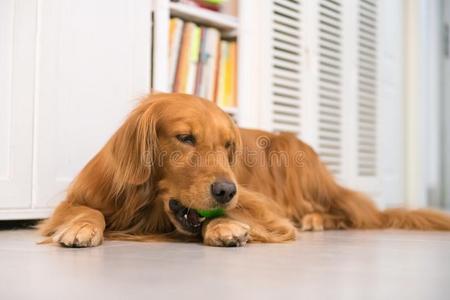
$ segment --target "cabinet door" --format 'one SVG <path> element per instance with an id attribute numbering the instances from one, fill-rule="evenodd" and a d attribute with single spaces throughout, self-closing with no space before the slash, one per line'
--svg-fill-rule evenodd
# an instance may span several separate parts
<path id="1" fill-rule="evenodd" d="M 38 68 L 38 83 L 36 103 L 37 110 L 35 122 L 36 173 L 35 199 L 36 207 L 46 207 L 53 206 L 64 198 L 64 193 L 69 184 L 86 163 L 96 154 L 119 126 L 133 106 L 149 91 L 151 13 L 149 0 L 130 1 L 126 0 L 47 0 L 40 2 L 39 12 L 40 28 L 37 41 L 39 49 Z"/>
<path id="2" fill-rule="evenodd" d="M 4 0 L 0 2 L 0 208 L 25 208 L 31 206 L 32 162 L 32 138 L 33 130 L 32 126 L 33 114 L 34 59 L 35 49 L 34 45 L 35 23 L 35 1 Z"/>

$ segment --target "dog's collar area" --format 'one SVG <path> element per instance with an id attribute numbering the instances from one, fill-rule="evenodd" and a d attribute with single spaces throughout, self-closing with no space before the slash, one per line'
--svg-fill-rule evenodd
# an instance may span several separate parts
<path id="1" fill-rule="evenodd" d="M 178 200 L 174 199 L 169 199 L 169 206 L 170 210 L 174 213 L 176 220 L 182 225 L 183 229 L 194 234 L 199 234 L 201 231 L 202 223 L 206 218 L 199 215 L 195 209 L 188 208 L 183 206 Z"/>

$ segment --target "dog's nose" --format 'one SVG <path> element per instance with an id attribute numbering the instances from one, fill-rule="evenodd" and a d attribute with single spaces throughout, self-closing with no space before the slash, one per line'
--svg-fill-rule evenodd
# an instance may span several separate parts
<path id="1" fill-rule="evenodd" d="M 225 204 L 232 200 L 236 193 L 236 186 L 234 183 L 227 181 L 216 181 L 218 182 L 214 182 L 211 186 L 211 192 L 213 196 L 216 201 L 222 204 Z"/>

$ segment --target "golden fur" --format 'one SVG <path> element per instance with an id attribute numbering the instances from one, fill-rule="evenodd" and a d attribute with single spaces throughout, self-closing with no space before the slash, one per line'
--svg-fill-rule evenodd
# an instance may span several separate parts
<path id="1" fill-rule="evenodd" d="M 182 94 L 156 94 L 144 99 L 102 149 L 84 168 L 70 186 L 65 200 L 56 208 L 54 214 L 40 225 L 41 233 L 53 241 L 68 246 L 82 247 L 100 245 L 104 237 L 111 238 L 146 241 L 171 240 L 202 240 L 206 245 L 221 246 L 244 245 L 247 241 L 260 242 L 281 242 L 294 239 L 298 228 L 303 230 L 394 228 L 426 230 L 450 230 L 450 217 L 442 213 L 427 210 L 407 211 L 400 208 L 381 212 L 363 195 L 338 185 L 332 176 L 311 148 L 291 134 L 274 134 L 262 131 L 238 129 L 230 117 L 210 102 Z M 179 225 L 169 207 L 168 200 L 175 198 L 190 209 L 209 209 L 217 205 L 210 194 L 210 185 L 217 178 L 224 178 L 238 184 L 238 193 L 226 207 L 226 216 L 203 222 L 200 237 L 192 236 Z M 193 134 L 196 139 L 196 145 L 185 145 L 176 139 L 177 134 Z"/>

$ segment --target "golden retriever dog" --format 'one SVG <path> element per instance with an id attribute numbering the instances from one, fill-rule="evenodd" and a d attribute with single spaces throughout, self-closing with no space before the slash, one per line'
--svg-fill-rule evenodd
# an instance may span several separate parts
<path id="1" fill-rule="evenodd" d="M 295 239 L 298 229 L 305 231 L 311 230 L 395 228 L 425 230 L 450 230 L 450 217 L 440 212 L 425 210 L 408 211 L 401 209 L 379 211 L 372 202 L 363 195 L 337 184 L 314 150 L 291 134 L 239 129 L 230 117 L 213 103 L 193 96 L 181 94 L 154 94 L 143 100 L 106 144 L 83 169 L 70 186 L 65 199 L 55 210 L 51 217 L 40 224 L 40 232 L 51 241 L 70 247 L 88 247 L 100 245 L 104 238 L 146 241 L 195 240 L 211 246 L 241 246 L 249 242 L 282 242 Z M 224 214 L 215 218 L 201 217 L 197 211 L 223 208 Z"/>

